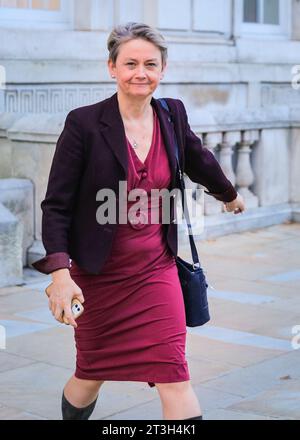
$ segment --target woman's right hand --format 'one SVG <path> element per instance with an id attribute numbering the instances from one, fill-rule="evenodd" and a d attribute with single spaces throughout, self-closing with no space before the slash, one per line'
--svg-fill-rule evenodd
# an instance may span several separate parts
<path id="1" fill-rule="evenodd" d="M 84 298 L 82 292 L 80 288 L 73 280 L 70 275 L 69 269 L 65 268 L 52 272 L 52 283 L 47 287 L 46 292 L 49 298 L 49 308 L 56 320 L 64 324 L 63 315 L 64 312 L 64 318 L 75 328 L 77 328 L 77 324 L 73 316 L 71 309 L 71 304 L 73 299 L 76 298 L 82 303 L 84 302 Z"/>

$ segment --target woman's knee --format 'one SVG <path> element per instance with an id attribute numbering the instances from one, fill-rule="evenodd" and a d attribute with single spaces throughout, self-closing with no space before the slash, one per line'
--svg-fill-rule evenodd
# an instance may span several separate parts
<path id="1" fill-rule="evenodd" d="M 82 379 L 78 378 L 74 375 L 73 377 L 75 382 L 80 386 L 89 390 L 97 390 L 103 385 L 104 381 L 100 380 L 98 380 Z"/>
<path id="2" fill-rule="evenodd" d="M 162 383 L 155 383 L 155 385 L 161 397 L 177 394 L 181 394 L 191 389 L 191 384 L 190 380 L 182 382 Z"/>

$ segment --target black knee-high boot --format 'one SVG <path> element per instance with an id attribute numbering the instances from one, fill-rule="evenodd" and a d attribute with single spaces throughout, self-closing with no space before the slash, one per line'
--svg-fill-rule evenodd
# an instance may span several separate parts
<path id="1" fill-rule="evenodd" d="M 196 416 L 191 418 L 183 419 L 184 420 L 202 420 L 203 419 L 202 415 L 198 415 L 200 416 Z"/>
<path id="2" fill-rule="evenodd" d="M 97 401 L 98 397 L 93 402 L 87 406 L 82 408 L 78 408 L 74 406 L 68 401 L 63 392 L 62 397 L 61 407 L 62 411 L 62 419 L 65 420 L 88 420 L 93 411 Z"/>

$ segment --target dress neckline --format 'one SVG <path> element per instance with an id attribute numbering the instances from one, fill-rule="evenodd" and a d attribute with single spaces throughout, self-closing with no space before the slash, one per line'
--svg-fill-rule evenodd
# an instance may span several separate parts
<path id="1" fill-rule="evenodd" d="M 128 138 L 126 137 L 127 141 L 131 148 L 130 148 L 132 153 L 133 153 L 139 162 L 144 166 L 150 157 L 150 154 L 152 151 L 155 138 L 156 126 L 156 114 L 153 107 L 152 106 L 153 114 L 153 127 L 151 144 L 149 150 L 145 159 L 144 162 L 140 159 Z"/>

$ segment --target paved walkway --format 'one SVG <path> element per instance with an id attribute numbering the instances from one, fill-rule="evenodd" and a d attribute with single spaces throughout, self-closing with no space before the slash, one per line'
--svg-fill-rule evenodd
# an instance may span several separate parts
<path id="1" fill-rule="evenodd" d="M 254 231 L 231 235 L 198 243 L 201 261 L 210 284 L 209 297 L 212 321 L 202 327 L 188 328 L 187 341 L 187 357 L 193 386 L 199 398 L 205 419 L 300 419 L 300 224 L 285 224 Z M 73 371 L 75 359 L 72 328 L 57 323 L 49 312 L 44 289 L 50 282 L 50 278 L 32 270 L 25 270 L 25 285 L 0 289 L 1 314 L 0 323 L 6 330 L 6 348 L 0 349 L 0 419 L 60 419 L 60 400 L 62 388 Z M 150 389 L 146 383 L 136 382 L 109 381 L 104 383 L 99 400 L 91 419 L 130 420 L 162 420 L 160 400 L 155 387 Z M 180 255 L 187 259 L 189 254 L 181 248 Z"/>

